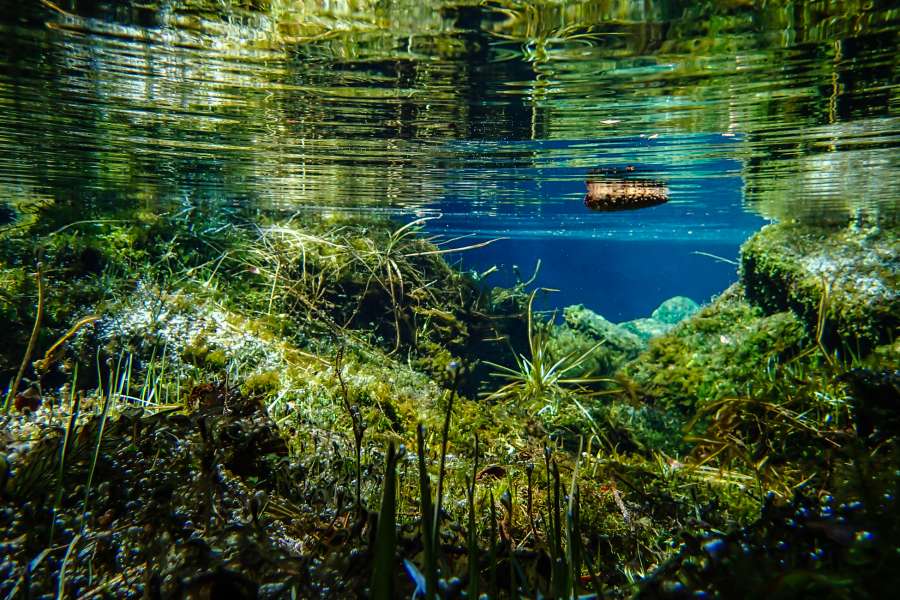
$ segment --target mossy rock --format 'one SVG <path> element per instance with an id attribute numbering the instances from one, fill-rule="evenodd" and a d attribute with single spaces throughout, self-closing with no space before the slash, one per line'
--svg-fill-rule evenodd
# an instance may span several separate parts
<path id="1" fill-rule="evenodd" d="M 698 311 L 700 307 L 696 302 L 689 298 L 684 296 L 675 296 L 663 302 L 658 308 L 653 311 L 651 318 L 659 322 L 674 325 L 689 317 Z"/>
<path id="2" fill-rule="evenodd" d="M 637 356 L 645 346 L 643 340 L 637 335 L 611 322 L 581 305 L 574 305 L 564 308 L 564 324 L 554 328 L 548 344 L 551 357 L 555 361 L 567 355 L 578 357 L 601 343 L 577 368 L 567 372 L 565 376 L 574 377 L 590 374 L 609 374 L 627 361 Z"/>
<path id="3" fill-rule="evenodd" d="M 604 346 L 614 351 L 627 356 L 636 356 L 645 346 L 637 336 L 581 305 L 574 305 L 564 308 L 564 316 L 565 324 L 571 328 L 595 339 L 604 341 Z"/>
<path id="4" fill-rule="evenodd" d="M 780 362 L 795 355 L 808 341 L 803 326 L 795 315 L 788 311 L 767 315 L 747 302 L 739 286 L 734 285 L 714 301 L 664 335 L 651 340 L 647 351 L 621 369 L 620 375 L 635 384 L 638 397 L 647 402 L 681 410 L 687 415 L 707 403 L 732 395 L 743 394 L 761 382 L 771 361 Z"/>
<path id="5" fill-rule="evenodd" d="M 663 335 L 673 328 L 672 324 L 663 322 L 653 318 L 640 318 L 618 324 L 619 326 L 636 335 L 646 342 L 653 338 Z"/>
<path id="6" fill-rule="evenodd" d="M 822 342 L 829 348 L 848 349 L 855 354 L 864 355 L 877 345 L 888 343 L 895 338 L 900 320 L 900 297 L 897 290 L 900 283 L 900 259 L 896 229 L 864 231 L 853 228 L 830 228 L 793 224 L 768 225 L 743 245 L 741 256 L 741 278 L 749 301 L 770 314 L 790 309 L 803 321 L 809 333 L 815 335 L 820 326 L 820 312 L 824 312 L 821 327 Z"/>

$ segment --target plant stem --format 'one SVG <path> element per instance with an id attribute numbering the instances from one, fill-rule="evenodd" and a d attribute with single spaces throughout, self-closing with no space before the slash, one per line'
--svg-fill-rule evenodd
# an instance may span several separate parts
<path id="1" fill-rule="evenodd" d="M 436 544 L 439 539 L 439 525 L 442 503 L 442 492 L 445 469 L 446 455 L 453 404 L 459 377 L 460 369 L 457 367 L 454 372 L 454 378 L 447 405 L 442 433 L 442 440 L 437 490 L 437 494 L 433 519 L 433 531 L 432 538 Z"/>
<path id="2" fill-rule="evenodd" d="M 434 598 L 437 588 L 436 550 L 435 546 L 434 531 L 431 526 L 432 506 L 431 498 L 430 483 L 425 464 L 424 428 L 421 422 L 417 428 L 417 451 L 419 467 L 421 517 L 421 527 L 423 539 L 423 549 L 425 564 L 426 594 L 428 598 Z"/>
<path id="3" fill-rule="evenodd" d="M 381 507 L 377 527 L 374 552 L 374 562 L 371 586 L 371 597 L 375 600 L 389 600 L 395 597 L 393 592 L 394 574 L 394 560 L 396 552 L 396 477 L 397 455 L 394 443 L 389 444 L 386 460 L 385 479 L 382 491 Z"/>
<path id="4" fill-rule="evenodd" d="M 10 406 L 18 390 L 20 384 L 35 348 L 41 324 L 44 306 L 44 293 L 42 271 L 42 263 L 38 261 L 36 275 L 37 290 L 38 296 L 35 320 L 30 338 L 21 364 L 15 379 L 8 392 L 5 401 L 3 411 L 8 412 Z"/>

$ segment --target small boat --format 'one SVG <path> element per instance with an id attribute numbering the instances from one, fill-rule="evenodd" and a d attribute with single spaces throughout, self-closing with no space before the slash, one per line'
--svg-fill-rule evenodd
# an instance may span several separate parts
<path id="1" fill-rule="evenodd" d="M 633 176 L 636 171 L 635 167 L 630 165 L 623 168 L 609 168 L 595 169 L 590 172 L 586 181 L 587 191 L 584 200 L 585 206 L 593 210 L 604 211 L 630 210 L 655 206 L 667 202 L 669 192 L 667 184 L 663 181 L 642 178 Z"/>

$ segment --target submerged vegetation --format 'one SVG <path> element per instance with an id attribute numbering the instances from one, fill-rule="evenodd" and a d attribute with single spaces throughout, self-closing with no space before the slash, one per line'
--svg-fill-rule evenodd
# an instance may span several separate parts
<path id="1" fill-rule="evenodd" d="M 417 225 L 301 213 L 285 219 L 213 212 L 197 205 L 180 212 L 54 224 L 48 216 L 6 227 L 0 238 L 0 276 L 10 282 L 0 300 L 10 332 L 0 369 L 11 382 L 2 420 L 3 595 L 284 597 L 289 596 L 546 597 L 611 597 L 679 598 L 693 592 L 732 598 L 736 590 L 774 590 L 784 598 L 810 595 L 878 597 L 895 571 L 893 500 L 898 490 L 896 332 L 874 321 L 880 346 L 843 352 L 826 343 L 830 317 L 826 298 L 812 329 L 802 311 L 753 301 L 763 270 L 744 267 L 744 280 L 698 312 L 685 299 L 667 303 L 653 315 L 672 329 L 651 338 L 648 349 L 604 356 L 604 344 L 640 344 L 640 338 L 574 306 L 562 324 L 543 320 L 532 308 L 537 289 L 489 289 L 449 266 L 442 257 L 460 244 L 423 239 Z M 790 248 L 768 245 L 766 265 L 790 260 Z M 748 243 L 744 258 L 752 261 L 770 228 Z"/>
<path id="2" fill-rule="evenodd" d="M 893 598 L 900 580 L 900 359 L 895 178 L 897 8 L 884 2 L 535 0 L 353 1 L 273 0 L 45 1 L 3 4 L 0 42 L 0 332 L 0 598 L 643 598 Z M 504 288 L 490 285 L 498 267 L 470 275 L 451 262 L 492 242 L 430 236 L 435 197 L 457 202 L 472 214 L 533 219 L 535 195 L 571 195 L 578 212 L 541 211 L 576 233 L 588 232 L 602 215 L 583 211 L 584 178 L 599 160 L 647 163 L 650 188 L 624 191 L 673 201 L 652 210 L 675 210 L 693 241 L 757 227 L 692 198 L 708 185 L 717 194 L 741 178 L 746 209 L 782 221 L 759 230 L 742 248 L 737 283 L 703 306 L 676 296 L 647 317 L 616 324 L 580 304 L 542 314 L 540 273 Z M 418 217 L 405 223 L 377 217 L 399 208 Z M 616 258 L 594 253 L 587 265 Z"/>

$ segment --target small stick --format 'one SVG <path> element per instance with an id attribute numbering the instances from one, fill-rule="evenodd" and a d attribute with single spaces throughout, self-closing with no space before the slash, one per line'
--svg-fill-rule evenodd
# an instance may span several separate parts
<path id="1" fill-rule="evenodd" d="M 35 348 L 40 329 L 44 305 L 44 295 L 42 273 L 42 263 L 38 261 L 36 274 L 37 290 L 38 294 L 37 309 L 34 325 L 24 356 L 16 377 L 8 392 L 3 409 L 4 412 L 8 412 L 10 405 L 18 390 L 20 384 Z"/>

